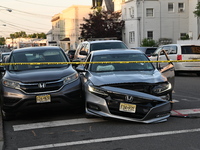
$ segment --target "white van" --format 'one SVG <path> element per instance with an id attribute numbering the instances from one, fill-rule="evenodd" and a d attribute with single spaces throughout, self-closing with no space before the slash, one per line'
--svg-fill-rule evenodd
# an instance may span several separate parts
<path id="1" fill-rule="evenodd" d="M 164 45 L 160 47 L 154 52 L 150 58 L 150 60 L 154 60 L 154 62 L 157 58 L 157 56 L 161 49 L 164 49 L 167 53 L 171 61 L 172 60 L 200 60 L 200 45 L 182 44 L 167 44 L 169 45 Z M 175 70 L 176 74 L 178 74 L 180 72 L 193 72 L 200 76 L 200 61 L 198 62 L 174 62 Z M 160 60 L 164 60 L 164 57 L 161 53 L 160 58 Z"/>

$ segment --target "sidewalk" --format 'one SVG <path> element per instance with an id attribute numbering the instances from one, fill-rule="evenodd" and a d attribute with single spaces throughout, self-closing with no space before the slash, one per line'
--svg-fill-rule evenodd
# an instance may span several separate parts
<path id="1" fill-rule="evenodd" d="M 3 125 L 1 113 L 0 114 L 0 150 L 3 150 L 4 139 L 3 136 Z"/>

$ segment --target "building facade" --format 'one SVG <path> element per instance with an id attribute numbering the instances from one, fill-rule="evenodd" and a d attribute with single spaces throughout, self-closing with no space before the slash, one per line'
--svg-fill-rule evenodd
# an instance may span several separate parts
<path id="1" fill-rule="evenodd" d="M 199 32 L 198 30 L 199 26 L 197 17 L 194 16 L 193 12 L 199 0 L 172 0 L 174 1 L 168 0 L 121 0 L 121 4 L 122 18 L 125 22 L 125 27 L 123 33 L 123 41 L 127 44 L 129 48 L 136 47 L 140 46 L 143 39 L 147 38 L 152 39 L 159 43 L 160 45 L 164 44 L 175 43 L 179 40 L 187 35 L 192 39 L 197 39 Z M 114 0 L 119 3 L 120 0 Z"/>

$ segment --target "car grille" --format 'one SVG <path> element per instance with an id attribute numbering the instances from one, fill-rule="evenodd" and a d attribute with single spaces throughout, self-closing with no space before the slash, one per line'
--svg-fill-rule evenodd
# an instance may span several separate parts
<path id="1" fill-rule="evenodd" d="M 130 102 L 125 101 L 125 97 L 126 95 L 114 93 L 109 93 L 109 96 L 106 100 L 110 113 L 116 115 L 120 115 L 120 116 L 136 118 L 140 119 L 144 117 L 148 113 L 151 108 L 161 103 L 163 103 L 162 102 L 145 99 L 137 97 L 133 97 L 133 100 Z M 123 112 L 119 111 L 119 107 L 121 102 L 132 104 L 135 104 L 136 106 L 136 112 L 134 113 Z"/>
<path id="2" fill-rule="evenodd" d="M 26 83 L 20 84 L 20 86 L 21 90 L 22 90 L 27 93 L 38 93 L 50 91 L 54 91 L 59 90 L 63 85 L 63 81 L 61 80 L 57 80 L 59 81 L 52 81 L 44 82 L 46 81 L 40 82 L 30 83 Z M 41 83 L 43 83 L 46 85 L 42 87 L 37 86 Z"/>
<path id="3" fill-rule="evenodd" d="M 132 90 L 140 92 L 149 93 L 150 94 L 151 93 L 151 89 L 152 89 L 154 85 L 153 84 L 143 83 L 126 83 L 124 84 L 110 84 L 109 86 L 120 88 L 125 89 Z"/>

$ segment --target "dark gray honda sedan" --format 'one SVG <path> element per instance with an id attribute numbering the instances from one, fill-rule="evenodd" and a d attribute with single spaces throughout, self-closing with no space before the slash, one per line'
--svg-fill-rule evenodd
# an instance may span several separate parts
<path id="1" fill-rule="evenodd" d="M 69 60 L 62 49 L 58 47 L 50 47 L 47 46 L 43 47 L 31 47 L 27 48 L 17 49 L 11 52 L 10 56 L 7 60 L 7 63 L 18 63 L 20 62 L 25 63 L 29 63 L 36 62 L 39 64 L 30 65 L 20 65 L 14 64 L 6 66 L 1 68 L 2 75 L 0 88 L 1 100 L 1 108 L 3 119 L 7 120 L 13 118 L 16 113 L 17 112 L 28 109 L 29 110 L 39 107 L 43 108 L 46 107 L 55 107 L 60 104 L 60 106 L 79 106 L 83 104 L 81 98 L 81 84 L 79 76 L 77 72 L 68 64 L 64 64 L 64 62 L 69 62 Z M 63 62 L 63 64 L 40 64 L 44 62 Z"/>

